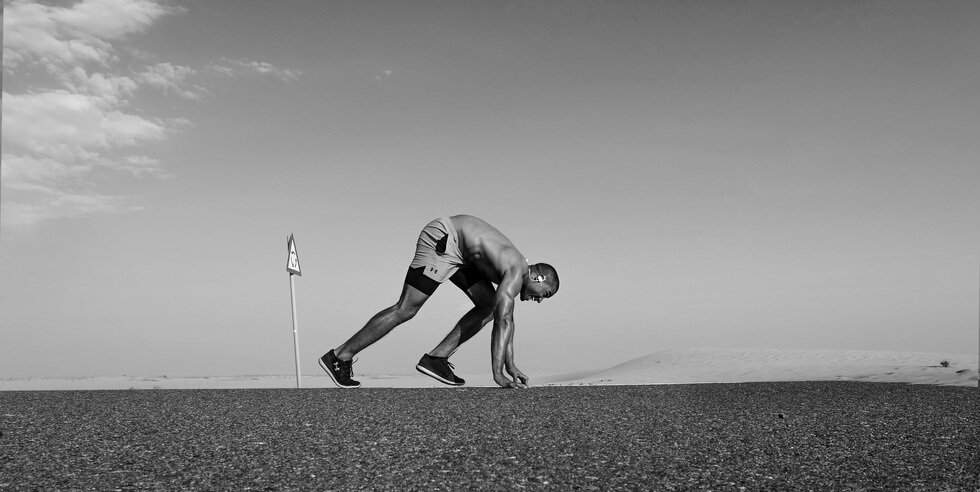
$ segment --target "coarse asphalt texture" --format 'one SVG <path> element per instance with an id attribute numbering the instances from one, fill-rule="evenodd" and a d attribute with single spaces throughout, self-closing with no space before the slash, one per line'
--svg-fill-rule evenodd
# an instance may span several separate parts
<path id="1" fill-rule="evenodd" d="M 542 387 L 520 390 L 485 388 L 377 389 L 118 390 L 114 391 L 17 391 L 0 393 L 0 490 L 979 490 L 980 475 L 980 393 L 977 388 L 853 382 L 786 382 L 772 383 L 566 387 Z"/>

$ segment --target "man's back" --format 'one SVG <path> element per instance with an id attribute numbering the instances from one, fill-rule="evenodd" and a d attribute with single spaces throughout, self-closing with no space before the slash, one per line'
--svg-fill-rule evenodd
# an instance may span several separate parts
<path id="1" fill-rule="evenodd" d="M 467 215 L 456 215 L 451 218 L 460 240 L 460 249 L 465 261 L 476 268 L 490 280 L 498 284 L 509 270 L 519 270 L 521 275 L 526 267 L 526 260 L 509 239 L 493 226 L 479 218 Z"/>

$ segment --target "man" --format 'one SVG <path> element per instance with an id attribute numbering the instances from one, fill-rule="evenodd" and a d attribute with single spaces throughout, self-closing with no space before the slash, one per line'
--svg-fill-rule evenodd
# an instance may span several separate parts
<path id="1" fill-rule="evenodd" d="M 493 378 L 496 383 L 505 388 L 527 388 L 529 378 L 514 365 L 513 335 L 514 331 L 514 299 L 519 296 L 521 301 L 533 300 L 539 303 L 557 293 L 559 281 L 555 268 L 543 263 L 530 265 L 509 239 L 487 222 L 467 214 L 435 219 L 423 228 L 418 240 L 416 253 L 407 273 L 401 295 L 397 303 L 379 312 L 345 343 L 323 355 L 318 363 L 340 388 L 356 388 L 361 384 L 351 378 L 353 356 L 386 335 L 395 327 L 412 318 L 440 284 L 448 279 L 465 292 L 475 307 L 465 314 L 440 344 L 423 356 L 415 368 L 421 372 L 445 384 L 459 386 L 466 382 L 454 374 L 448 359 L 459 346 L 471 338 L 492 318 L 491 357 Z"/>

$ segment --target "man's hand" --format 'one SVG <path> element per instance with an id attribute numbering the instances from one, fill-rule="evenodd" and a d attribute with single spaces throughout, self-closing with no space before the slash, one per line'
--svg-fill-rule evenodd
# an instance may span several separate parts
<path id="1" fill-rule="evenodd" d="M 528 387 L 529 378 L 523 373 L 515 366 L 512 364 L 507 367 L 507 371 L 510 376 L 512 376 L 514 382 L 520 383 L 526 387 Z"/>
<path id="2" fill-rule="evenodd" d="M 500 387 L 506 388 L 525 389 L 529 387 L 520 380 L 516 378 L 512 381 L 502 374 L 493 376 L 495 381 Z M 526 375 L 525 378 L 526 381 Z"/>

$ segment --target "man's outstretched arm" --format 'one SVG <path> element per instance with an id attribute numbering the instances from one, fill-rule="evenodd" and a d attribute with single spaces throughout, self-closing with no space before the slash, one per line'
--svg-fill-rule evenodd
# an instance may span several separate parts
<path id="1" fill-rule="evenodd" d="M 513 381 L 528 385 L 529 378 L 515 366 L 514 345 L 513 341 L 515 330 L 511 330 L 506 346 L 505 363 L 505 370 L 513 379 Z"/>
<path id="2" fill-rule="evenodd" d="M 526 377 L 514 366 L 513 355 L 513 335 L 515 327 L 513 313 L 515 303 L 514 299 L 520 291 L 521 281 L 519 273 L 506 275 L 498 287 L 495 298 L 494 313 L 494 323 L 491 338 L 491 356 L 493 377 L 496 383 L 502 387 L 519 388 L 526 388 Z M 510 373 L 515 375 L 515 380 L 508 379 L 505 369 Z M 523 376 L 523 382 L 518 375 Z"/>

